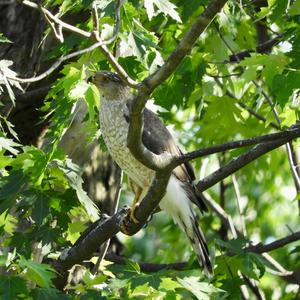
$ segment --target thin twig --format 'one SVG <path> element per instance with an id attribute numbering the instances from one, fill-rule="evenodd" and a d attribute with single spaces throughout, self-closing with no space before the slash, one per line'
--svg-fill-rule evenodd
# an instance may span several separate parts
<path id="1" fill-rule="evenodd" d="M 93 31 L 95 32 L 99 32 L 99 22 L 98 9 L 96 1 L 95 0 L 92 4 L 92 13 L 93 27 Z"/>
<path id="2" fill-rule="evenodd" d="M 204 192 L 204 198 L 205 202 L 217 215 L 221 220 L 223 224 L 227 227 L 227 229 L 231 231 L 232 235 L 232 236 L 235 240 L 238 236 L 243 234 L 235 228 L 233 221 L 231 216 L 227 214 L 223 208 L 216 202 L 212 199 L 212 198 L 208 193 Z"/>
<path id="3" fill-rule="evenodd" d="M 52 14 L 51 12 L 40 5 L 28 0 L 22 0 L 21 2 L 25 5 L 41 11 L 42 11 L 44 15 L 48 15 L 46 16 L 55 23 L 60 25 L 65 29 L 69 31 L 77 33 L 85 37 L 90 38 L 92 35 L 93 34 L 89 32 L 78 28 L 69 24 L 64 22 L 57 17 Z"/>
<path id="4" fill-rule="evenodd" d="M 17 81 L 23 83 L 30 83 L 39 81 L 47 77 L 48 76 L 60 66 L 63 62 L 68 60 L 74 57 L 90 52 L 102 45 L 102 42 L 98 42 L 87 48 L 80 50 L 74 52 L 67 55 L 61 57 L 54 63 L 53 63 L 51 67 L 41 74 L 37 76 L 29 78 L 22 78 L 18 77 L 6 76 L 8 79 Z"/>
<path id="5" fill-rule="evenodd" d="M 62 28 L 60 25 L 58 32 L 55 27 L 55 23 L 51 21 L 47 14 L 42 10 L 40 11 L 43 13 L 44 17 L 51 28 L 55 36 L 60 42 L 61 43 L 65 42 L 64 41 L 63 32 L 62 33 Z"/>
<path id="6" fill-rule="evenodd" d="M 214 78 L 225 78 L 237 76 L 241 76 L 243 74 L 241 73 L 235 73 L 224 75 L 215 75 L 207 73 L 205 74 L 208 76 Z"/>
<path id="7" fill-rule="evenodd" d="M 62 21 L 45 8 L 31 1 L 27 0 L 23 0 L 22 3 L 25 5 L 41 11 L 42 11 L 43 15 L 48 17 L 52 21 L 63 29 L 76 33 L 93 41 L 96 39 L 97 42 L 92 46 L 86 49 L 80 50 L 60 58 L 46 71 L 42 74 L 38 76 L 30 78 L 19 78 L 7 77 L 7 78 L 21 82 L 35 82 L 44 78 L 54 71 L 62 62 L 75 56 L 94 50 L 94 48 L 91 50 L 87 50 L 92 47 L 99 48 L 116 71 L 122 78 L 127 84 L 133 88 L 137 88 L 137 82 L 131 79 L 126 72 L 107 48 L 106 45 L 114 41 L 117 35 L 120 28 L 120 15 L 121 1 L 116 3 L 116 23 L 113 37 L 107 40 L 102 41 L 99 35 L 99 32 L 89 32 L 78 28 Z"/>
<path id="8" fill-rule="evenodd" d="M 244 236 L 247 236 L 247 232 L 246 228 L 245 219 L 243 213 L 242 205 L 241 202 L 241 198 L 240 191 L 237 180 L 235 175 L 233 173 L 232 178 L 232 179 L 234 190 L 236 195 L 236 199 L 238 211 L 240 218 L 240 223 L 242 228 L 242 232 Z"/>

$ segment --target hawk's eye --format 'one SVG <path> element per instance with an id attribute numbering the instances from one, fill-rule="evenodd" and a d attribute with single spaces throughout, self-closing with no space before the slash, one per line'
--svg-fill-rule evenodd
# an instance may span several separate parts
<path id="1" fill-rule="evenodd" d="M 104 82 L 108 82 L 108 77 L 103 77 L 102 80 Z"/>

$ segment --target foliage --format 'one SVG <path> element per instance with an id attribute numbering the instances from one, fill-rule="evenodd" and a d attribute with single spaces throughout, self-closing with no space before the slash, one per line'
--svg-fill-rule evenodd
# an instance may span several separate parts
<path id="1" fill-rule="evenodd" d="M 220 191 L 218 184 L 207 191 L 232 216 L 237 229 L 242 230 L 242 221 L 246 224 L 247 234 L 244 239 L 225 234 L 222 223 L 213 212 L 201 216 L 201 224 L 209 242 L 209 248 L 215 252 L 215 276 L 210 280 L 203 275 L 187 242 L 171 220 L 162 213 L 155 215 L 147 227 L 133 237 L 118 236 L 124 246 L 126 265 L 112 264 L 105 260 L 101 263 L 100 272 L 94 276 L 86 268 L 81 282 L 68 285 L 65 294 L 55 289 L 52 280 L 56 275 L 52 267 L 37 260 L 39 251 L 48 259 L 56 258 L 65 249 L 71 246 L 85 229 L 89 221 L 97 218 L 98 212 L 83 188 L 81 169 L 67 157 L 68 151 L 61 146 L 62 136 L 69 130 L 80 111 L 80 101 L 85 101 L 86 108 L 80 133 L 80 149 L 102 138 L 98 123 L 99 91 L 86 79 L 97 69 L 110 69 L 105 56 L 97 49 L 65 64 L 52 86 L 42 109 L 46 121 L 51 120 L 44 146 L 40 149 L 32 145 L 24 145 L 19 141 L 13 126 L 5 117 L 1 117 L 0 150 L 0 230 L 1 234 L 0 265 L 4 271 L 0 281 L 0 293 L 4 299 L 242 299 L 238 288 L 244 284 L 241 273 L 254 280 L 264 291 L 268 300 L 280 294 L 281 299 L 291 299 L 299 294 L 286 281 L 271 274 L 271 265 L 261 255 L 245 252 L 241 249 L 251 241 L 272 241 L 299 229 L 296 192 L 285 149 L 280 148 L 258 159 L 235 174 L 239 189 L 233 184 L 231 176 L 224 180 L 225 192 Z M 224 142 L 274 132 L 272 124 L 278 122 L 273 109 L 278 112 L 282 129 L 294 124 L 299 118 L 300 64 L 300 1 L 271 0 L 265 7 L 258 8 L 250 1 L 229 1 L 223 10 L 202 35 L 174 73 L 154 91 L 153 98 L 160 116 L 166 124 L 172 124 L 178 140 L 187 151 Z M 113 53 L 119 47 L 120 56 L 118 61 L 133 79 L 140 81 L 159 68 L 209 1 L 148 0 L 124 2 L 121 9 L 121 27 L 117 39 L 108 46 Z M 244 152 L 240 149 L 194 161 L 197 178 L 205 176 Z M 49 8 L 58 8 L 60 17 L 91 11 L 91 0 L 48 0 L 43 3 Z M 46 56 L 50 59 L 87 47 L 91 42 L 70 32 L 62 43 L 57 43 Z M 97 2 L 102 37 L 110 37 L 113 31 L 114 17 L 114 0 Z M 16 101 L 12 87 L 21 88 L 20 84 L 9 78 L 16 75 L 11 61 L 1 60 L 0 65 L 0 93 L 7 92 L 12 102 Z M 288 269 L 295 270 L 299 257 L 299 247 L 286 246 L 273 252 L 274 257 Z M 166 270 L 152 273 L 142 271 L 137 261 L 151 262 L 155 264 L 188 261 L 187 267 L 182 271 Z M 261 53 L 257 52 L 260 21 L 271 39 L 278 38 L 280 42 Z M 75 25 L 79 28 L 92 30 L 92 16 Z M 235 55 L 245 50 L 251 50 L 245 59 L 236 59 Z M 0 43 L 13 42 L 0 33 Z M 242 209 L 242 216 L 237 206 L 237 193 Z M 124 192 L 122 204 L 130 199 Z M 67 146 L 74 149 L 74 144 Z"/>

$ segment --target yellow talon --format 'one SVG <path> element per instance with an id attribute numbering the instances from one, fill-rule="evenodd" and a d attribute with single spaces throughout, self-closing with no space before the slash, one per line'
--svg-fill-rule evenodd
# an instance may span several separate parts
<path id="1" fill-rule="evenodd" d="M 135 216 L 135 211 L 136 209 L 139 205 L 137 202 L 130 211 L 130 219 L 136 224 L 140 223 L 139 222 L 139 221 Z"/>
<path id="2" fill-rule="evenodd" d="M 127 229 L 125 222 L 123 222 L 120 227 L 122 233 L 126 235 L 130 235 L 129 231 Z"/>

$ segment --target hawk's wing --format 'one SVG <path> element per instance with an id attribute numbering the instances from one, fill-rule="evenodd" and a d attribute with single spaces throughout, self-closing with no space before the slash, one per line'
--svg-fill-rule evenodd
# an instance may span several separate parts
<path id="1" fill-rule="evenodd" d="M 166 127 L 163 123 L 151 110 L 145 109 L 144 112 L 144 125 L 142 137 L 142 141 L 146 148 L 156 154 L 160 154 L 166 151 L 172 154 L 177 155 L 183 154 L 182 152 L 175 142 L 172 136 Z M 173 169 L 173 174 L 182 182 L 190 200 L 198 206 L 202 210 L 207 210 L 205 203 L 203 201 L 201 193 L 197 190 L 193 184 L 193 182 L 195 179 L 195 174 L 193 168 L 189 162 L 187 162 Z"/>

